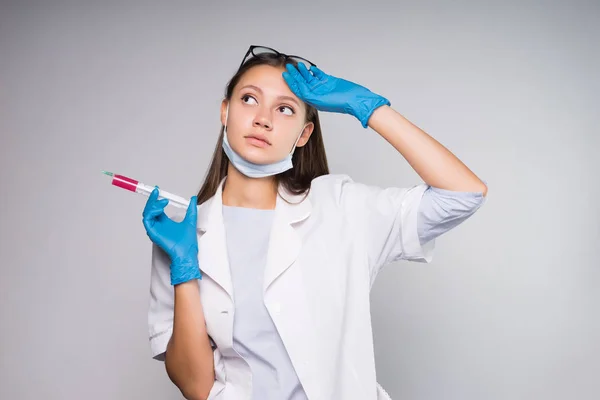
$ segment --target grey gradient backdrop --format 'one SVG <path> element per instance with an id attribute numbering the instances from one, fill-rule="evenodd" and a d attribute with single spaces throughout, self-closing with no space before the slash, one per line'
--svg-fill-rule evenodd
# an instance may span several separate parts
<path id="1" fill-rule="evenodd" d="M 488 203 L 471 220 L 438 240 L 435 260 L 431 265 L 399 263 L 383 270 L 372 292 L 372 308 L 378 377 L 394 399 L 600 399 L 599 249 L 599 173 L 600 7 L 597 2 L 393 2 L 244 2 L 0 1 L 0 171 L 1 260 L 0 399 L 177 399 L 180 394 L 168 379 L 162 363 L 150 359 L 147 330 L 150 244 L 140 220 L 145 198 L 112 187 L 100 170 L 113 170 L 188 197 L 199 189 L 219 131 L 219 104 L 226 84 L 249 44 L 264 44 L 313 59 L 324 71 L 360 83 L 388 97 L 397 110 L 443 143 L 490 185 Z M 321 114 L 331 170 L 369 184 L 409 186 L 421 181 L 399 154 L 372 130 L 365 130 L 350 116 Z"/>

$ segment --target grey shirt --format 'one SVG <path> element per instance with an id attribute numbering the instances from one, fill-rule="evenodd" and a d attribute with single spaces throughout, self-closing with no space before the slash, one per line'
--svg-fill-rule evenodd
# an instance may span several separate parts
<path id="1" fill-rule="evenodd" d="M 269 239 L 273 218 L 273 211 L 223 206 L 223 215 L 234 296 L 233 348 L 250 366 L 252 373 L 252 399 L 271 400 L 296 400 L 307 399 L 283 343 L 263 302 L 263 280 Z"/>
<path id="2" fill-rule="evenodd" d="M 264 304 L 262 289 L 269 240 L 274 214 L 274 210 L 262 210 L 227 206 L 223 205 L 223 210 L 226 238 L 233 288 L 235 309 L 233 331 L 233 348 L 249 365 L 252 372 L 253 399 L 270 400 L 307 400 L 306 396 L 283 343 L 271 318 Z M 484 198 L 482 193 L 456 192 L 430 187 L 424 193 L 419 207 L 418 224 L 418 233 L 421 244 L 425 244 L 458 225 L 470 216 L 483 204 Z"/>

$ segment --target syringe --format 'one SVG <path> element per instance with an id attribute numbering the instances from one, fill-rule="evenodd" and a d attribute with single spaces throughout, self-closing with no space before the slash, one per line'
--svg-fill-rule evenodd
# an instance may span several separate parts
<path id="1" fill-rule="evenodd" d="M 113 178 L 112 181 L 112 185 L 137 193 L 147 196 L 149 196 L 154 189 L 154 186 L 150 186 L 136 180 L 120 175 L 105 171 L 101 172 Z M 159 189 L 159 199 L 165 198 L 168 199 L 170 204 L 178 208 L 183 208 L 187 209 L 189 205 L 189 200 L 186 199 L 177 195 L 172 194 L 163 190 Z"/>

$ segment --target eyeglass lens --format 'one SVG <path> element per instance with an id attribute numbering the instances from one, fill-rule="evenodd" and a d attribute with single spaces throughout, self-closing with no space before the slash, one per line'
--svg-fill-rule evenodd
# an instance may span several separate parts
<path id="1" fill-rule="evenodd" d="M 260 47 L 260 46 L 252 49 L 252 53 L 255 57 L 256 56 L 263 54 L 282 54 L 272 49 L 265 47 Z M 311 63 L 307 60 L 300 57 L 294 56 L 289 56 L 285 55 L 289 58 L 297 62 L 298 63 L 303 63 L 307 69 L 310 69 L 311 65 Z"/>

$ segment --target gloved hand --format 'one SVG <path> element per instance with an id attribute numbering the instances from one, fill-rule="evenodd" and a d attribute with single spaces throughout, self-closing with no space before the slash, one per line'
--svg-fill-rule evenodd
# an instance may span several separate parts
<path id="1" fill-rule="evenodd" d="M 310 104 L 320 111 L 343 113 L 352 115 L 360 121 L 365 129 L 368 125 L 368 120 L 375 109 L 381 106 L 392 104 L 385 98 L 372 92 L 368 89 L 352 82 L 326 74 L 316 67 L 312 65 L 308 71 L 303 63 L 299 63 L 297 68 L 290 64 L 286 64 L 287 71 L 283 72 L 283 77 L 293 93 L 303 101 Z"/>
<path id="2" fill-rule="evenodd" d="M 180 222 L 173 221 L 165 214 L 164 209 L 168 203 L 168 199 L 157 200 L 159 192 L 156 187 L 150 194 L 143 212 L 143 223 L 147 233 L 151 240 L 165 251 L 171 260 L 170 271 L 171 284 L 175 285 L 195 279 L 201 279 L 201 274 L 198 263 L 198 247 L 196 225 L 197 227 L 197 196 L 192 197 L 184 219 Z"/>

